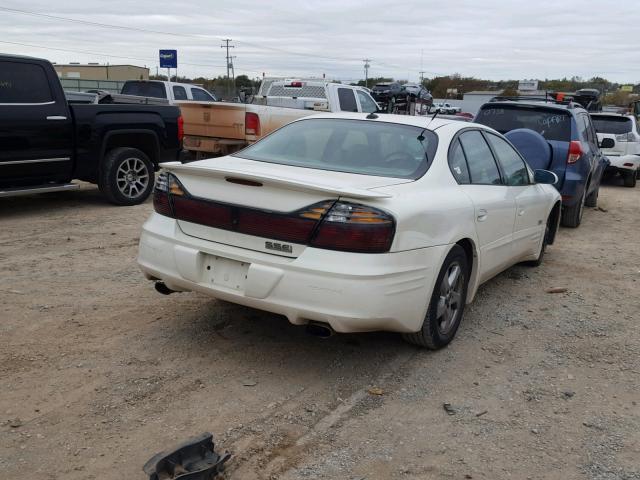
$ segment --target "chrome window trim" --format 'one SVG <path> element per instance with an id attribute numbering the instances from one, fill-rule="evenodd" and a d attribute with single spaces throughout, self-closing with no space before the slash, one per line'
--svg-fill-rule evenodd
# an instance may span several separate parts
<path id="1" fill-rule="evenodd" d="M 56 104 L 55 100 L 53 100 L 48 102 L 30 103 L 0 103 L 0 106 L 21 106 L 42 105 L 47 105 Z"/>
<path id="2" fill-rule="evenodd" d="M 7 165 L 24 164 L 33 163 L 56 162 L 70 161 L 72 159 L 69 157 L 60 157 L 56 158 L 34 159 L 28 160 L 24 160 L 4 161 L 0 161 L 0 166 Z"/>

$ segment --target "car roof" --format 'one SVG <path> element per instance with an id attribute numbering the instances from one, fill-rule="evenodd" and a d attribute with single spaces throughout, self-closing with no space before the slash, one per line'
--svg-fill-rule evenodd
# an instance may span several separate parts
<path id="1" fill-rule="evenodd" d="M 586 110 L 580 105 L 574 102 L 568 103 L 559 103 L 552 101 L 547 101 L 543 100 L 499 100 L 487 102 L 480 107 L 482 110 L 482 108 L 500 105 L 504 106 L 507 105 L 511 107 L 516 107 L 520 105 L 530 107 L 537 107 L 561 110 L 566 111 L 570 113 L 575 112 L 586 112 Z"/>
<path id="2" fill-rule="evenodd" d="M 432 131 L 445 126 L 460 127 L 457 129 L 470 128 L 470 122 L 452 118 L 441 118 L 432 116 L 417 116 L 389 114 L 376 114 L 376 118 L 369 119 L 367 113 L 322 113 L 304 117 L 296 120 L 294 122 L 317 119 L 342 119 L 368 121 L 390 123 L 427 128 Z M 494 129 L 484 125 L 473 123 L 472 127 L 494 132 Z"/>
<path id="3" fill-rule="evenodd" d="M 622 117 L 626 118 L 635 119 L 635 116 L 631 114 L 626 113 L 608 112 L 594 112 L 589 114 L 592 116 L 613 117 Z"/>

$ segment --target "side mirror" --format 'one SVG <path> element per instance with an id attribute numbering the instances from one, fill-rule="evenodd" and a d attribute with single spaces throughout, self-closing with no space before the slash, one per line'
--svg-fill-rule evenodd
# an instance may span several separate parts
<path id="1" fill-rule="evenodd" d="M 615 143 L 614 139 L 610 138 L 603 138 L 603 139 L 600 143 L 600 148 L 609 149 L 615 147 Z"/>
<path id="2" fill-rule="evenodd" d="M 541 169 L 536 169 L 534 172 L 534 182 L 540 184 L 547 184 L 554 185 L 558 182 L 558 178 L 556 174 L 550 171 Z"/>

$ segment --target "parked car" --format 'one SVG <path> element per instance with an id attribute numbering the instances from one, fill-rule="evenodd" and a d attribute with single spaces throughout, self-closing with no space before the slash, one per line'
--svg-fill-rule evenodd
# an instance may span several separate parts
<path id="1" fill-rule="evenodd" d="M 451 342 L 461 321 L 465 305 L 472 300 L 480 284 L 517 262 L 541 263 L 547 245 L 553 243 L 560 215 L 560 194 L 550 184 L 558 179 L 555 174 L 541 170 L 533 172 L 514 148 L 501 135 L 485 126 L 458 121 L 401 115 L 351 114 L 325 114 L 296 120 L 234 155 L 185 164 L 167 163 L 154 192 L 154 211 L 143 227 L 140 239 L 138 262 L 147 279 L 154 281 L 159 292 L 196 291 L 232 302 L 286 315 L 292 324 L 311 324 L 316 331 L 356 332 L 382 330 L 402 332 L 408 341 L 430 348 L 440 348 Z"/>
<path id="2" fill-rule="evenodd" d="M 578 104 L 570 101 L 559 101 L 541 99 L 503 100 L 493 101 L 482 105 L 474 121 L 489 126 L 503 134 L 513 131 L 513 135 L 508 137 L 523 154 L 532 167 L 551 170 L 558 176 L 559 181 L 556 185 L 562 196 L 563 205 L 562 224 L 567 227 L 579 227 L 585 206 L 596 207 L 601 178 L 608 161 L 599 148 L 597 137 L 588 112 Z M 533 130 L 539 137 L 535 155 L 527 155 L 526 151 L 532 144 L 529 134 L 524 133 L 522 146 L 518 145 L 518 137 L 523 129 Z"/>
<path id="3" fill-rule="evenodd" d="M 435 103 L 432 107 L 431 112 L 436 113 L 454 115 L 461 112 L 461 107 L 454 106 L 449 103 L 445 102 Z"/>
<path id="4" fill-rule="evenodd" d="M 640 128 L 635 116 L 626 114 L 592 113 L 591 117 L 600 143 L 603 144 L 608 139 L 609 148 L 603 148 L 603 153 L 611 162 L 604 173 L 620 174 L 626 187 L 635 187 L 637 178 L 640 178 Z"/>
<path id="5" fill-rule="evenodd" d="M 108 201 L 118 205 L 129 205 L 141 203 L 150 195 L 154 184 L 154 173 L 159 163 L 178 159 L 181 152 L 182 122 L 179 108 L 167 104 L 158 105 L 116 104 L 114 99 L 108 95 L 110 104 L 97 104 L 98 95 L 85 93 L 79 95 L 78 104 L 67 99 L 53 66 L 47 60 L 0 54 L 0 196 L 11 196 L 77 189 L 79 185 L 70 183 L 74 178 L 97 184 Z"/>
<path id="6" fill-rule="evenodd" d="M 378 111 L 380 107 L 363 87 L 345 85 L 321 80 L 298 80 L 278 81 L 270 80 L 269 88 L 259 88 L 263 95 L 256 99 L 263 104 L 251 104 L 219 102 L 213 104 L 209 103 L 185 102 L 180 105 L 184 120 L 184 147 L 191 153 L 191 157 L 196 159 L 231 153 L 242 148 L 286 124 L 296 119 L 320 112 L 359 112 L 370 113 Z"/>
<path id="7" fill-rule="evenodd" d="M 216 97 L 205 89 L 196 85 L 185 83 L 180 83 L 156 80 L 131 80 L 125 82 L 121 90 L 121 94 L 166 99 L 172 104 L 184 101 L 213 102 L 217 101 Z"/>
<path id="8" fill-rule="evenodd" d="M 403 91 L 403 87 L 400 83 L 396 82 L 387 82 L 383 83 L 379 83 L 374 86 L 372 90 L 372 94 L 375 100 L 386 103 L 391 101 L 395 101 L 404 94 Z"/>

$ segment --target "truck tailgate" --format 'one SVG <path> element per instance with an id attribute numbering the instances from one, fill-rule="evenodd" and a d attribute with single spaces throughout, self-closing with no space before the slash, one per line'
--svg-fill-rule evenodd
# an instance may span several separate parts
<path id="1" fill-rule="evenodd" d="M 190 102 L 186 101 L 177 103 L 181 110 L 184 122 L 184 132 L 186 136 L 207 137 L 240 140 L 245 140 L 245 113 L 247 105 L 239 103 L 227 103 L 221 102 L 209 103 Z"/>

